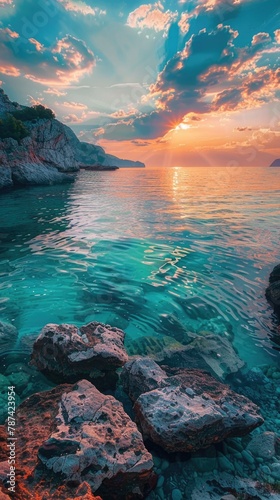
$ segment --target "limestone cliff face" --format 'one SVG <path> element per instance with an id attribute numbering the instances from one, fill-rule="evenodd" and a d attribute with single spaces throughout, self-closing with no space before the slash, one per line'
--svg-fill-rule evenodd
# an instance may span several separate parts
<path id="1" fill-rule="evenodd" d="M 101 147 L 81 142 L 79 140 L 71 129 L 55 119 L 41 119 L 23 123 L 29 132 L 29 136 L 18 142 L 12 138 L 0 139 L 0 190 L 18 185 L 47 185 L 73 181 L 76 176 L 72 175 L 79 170 L 80 166 L 92 165 L 117 166 L 145 166 L 139 162 L 133 162 L 126 160 L 122 160 L 107 154 Z M 0 118 L 21 108 L 19 104 L 11 102 L 6 94 L 0 88 Z"/>

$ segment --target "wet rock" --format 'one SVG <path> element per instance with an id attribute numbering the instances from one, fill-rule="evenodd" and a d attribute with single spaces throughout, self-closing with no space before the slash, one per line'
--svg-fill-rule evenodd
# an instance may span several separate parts
<path id="1" fill-rule="evenodd" d="M 280 281 L 280 264 L 276 265 L 270 275 L 269 280 L 270 283 L 273 283 L 277 281 Z"/>
<path id="2" fill-rule="evenodd" d="M 168 452 L 193 452 L 219 442 L 228 437 L 243 436 L 263 423 L 263 418 L 259 415 L 257 406 L 246 398 L 230 390 L 228 386 L 220 383 L 208 374 L 198 370 L 168 369 L 167 378 L 154 367 L 155 376 L 151 379 L 149 370 L 126 370 L 123 376 L 126 380 L 125 387 L 135 399 L 141 388 L 140 380 L 142 383 L 143 391 L 136 401 L 134 407 L 137 422 L 145 439 L 151 440 Z M 150 382 L 152 387 L 159 381 L 158 388 L 145 392 L 149 387 Z M 139 359 L 137 363 L 141 367 Z"/>
<path id="3" fill-rule="evenodd" d="M 159 336 L 144 336 L 137 339 L 132 340 L 127 337 L 125 344 L 127 351 L 130 356 L 137 355 L 146 356 L 150 356 L 155 355 L 163 350 L 163 349 L 168 348 L 174 349 L 175 348 L 182 348 L 182 345 L 170 336 L 164 335 Z"/>
<path id="4" fill-rule="evenodd" d="M 197 478 L 196 485 L 192 493 L 192 500 L 221 500 L 225 498 L 230 494 L 233 498 L 261 500 L 279 500 L 279 493 L 273 490 L 270 485 L 262 484 L 259 482 L 246 478 L 242 478 L 235 474 L 225 472 L 221 472 L 218 474 L 209 474 L 206 482 L 204 478 Z"/>
<path id="5" fill-rule="evenodd" d="M 158 330 L 159 333 L 165 333 L 165 336 L 173 337 L 176 341 L 182 344 L 187 344 L 191 342 L 195 337 L 195 333 L 187 329 L 178 319 L 174 314 L 162 314 L 160 317 L 160 326 Z"/>
<path id="6" fill-rule="evenodd" d="M 157 363 L 150 358 L 143 358 L 139 357 L 130 361 L 124 365 L 121 376 L 121 380 L 125 391 L 134 402 L 141 394 L 166 385 L 165 381 L 167 377 L 166 373 L 161 369 Z"/>
<path id="7" fill-rule="evenodd" d="M 0 190 L 8 189 L 12 187 L 13 185 L 12 176 L 12 172 L 10 167 L 6 165 L 6 166 L 1 168 L 0 183 Z M 3 155 L 4 154 L 0 152 L 0 163 L 1 161 Z"/>
<path id="8" fill-rule="evenodd" d="M 122 330 L 101 323 L 93 322 L 79 329 L 73 325 L 64 324 L 60 325 L 50 324 L 45 326 L 34 344 L 30 364 L 36 367 L 49 377 L 61 381 L 74 382 L 83 377 L 93 380 L 100 387 L 105 388 L 114 385 L 117 379 L 115 370 L 125 364 L 128 359 L 124 346 L 124 340 L 125 334 Z"/>
<path id="9" fill-rule="evenodd" d="M 266 290 L 266 297 L 268 301 L 274 308 L 277 313 L 279 313 L 280 311 L 280 280 L 276 281 L 274 281 L 270 284 Z"/>
<path id="10" fill-rule="evenodd" d="M 221 380 L 225 380 L 227 376 L 240 370 L 245 364 L 238 356 L 228 339 L 214 335 L 207 335 L 198 337 L 184 348 L 180 349 L 166 349 L 155 357 L 156 361 L 161 365 L 167 365 L 173 367 L 177 367 L 207 370 Z"/>
<path id="11" fill-rule="evenodd" d="M 17 465 L 19 482 L 35 497 L 48 493 L 50 498 L 72 498 L 60 494 L 61 489 L 72 486 L 75 490 L 85 482 L 89 486 L 89 491 L 93 496 L 96 492 L 105 500 L 143 498 L 155 485 L 152 456 L 144 447 L 142 437 L 135 424 L 124 411 L 122 405 L 115 398 L 101 394 L 89 381 L 83 380 L 74 385 L 61 385 L 50 391 L 33 395 L 20 405 L 17 412 Z"/>
<path id="12" fill-rule="evenodd" d="M 266 459 L 272 459 L 276 454 L 277 435 L 272 432 L 265 432 L 254 436 L 253 436 L 246 448 L 252 455 L 256 457 L 260 457 Z"/>
<path id="13" fill-rule="evenodd" d="M 15 345 L 17 340 L 18 334 L 17 329 L 12 325 L 11 324 L 0 321 L 0 347 L 1 353 L 3 353 L 7 350 L 8 350 L 12 349 Z"/>

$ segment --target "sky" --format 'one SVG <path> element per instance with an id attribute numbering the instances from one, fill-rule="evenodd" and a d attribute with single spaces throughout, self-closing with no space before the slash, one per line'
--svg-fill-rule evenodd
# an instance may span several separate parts
<path id="1" fill-rule="evenodd" d="M 147 166 L 265 166 L 280 155 L 280 72 L 279 65 L 280 43 L 280 29 L 278 2 L 274 0 L 165 0 L 147 3 L 136 0 L 0 0 L 0 85 L 11 99 L 26 105 L 40 103 L 53 109 L 58 119 L 71 127 L 81 140 L 103 146 L 107 152 L 121 157 L 145 162 Z"/>

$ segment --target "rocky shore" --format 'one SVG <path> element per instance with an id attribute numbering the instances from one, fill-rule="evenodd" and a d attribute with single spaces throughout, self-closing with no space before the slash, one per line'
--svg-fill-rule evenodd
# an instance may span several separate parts
<path id="1" fill-rule="evenodd" d="M 120 159 L 112 155 L 107 155 L 103 148 L 80 141 L 69 127 L 55 119 L 37 119 L 24 121 L 25 136 L 19 140 L 11 137 L 0 138 L 0 191 L 19 186 L 50 185 L 55 184 L 73 182 L 80 166 L 94 165 L 124 167 L 144 167 L 144 163 Z M 0 88 L 0 120 L 11 116 L 17 112 L 27 108 L 11 101 L 1 88 Z"/>

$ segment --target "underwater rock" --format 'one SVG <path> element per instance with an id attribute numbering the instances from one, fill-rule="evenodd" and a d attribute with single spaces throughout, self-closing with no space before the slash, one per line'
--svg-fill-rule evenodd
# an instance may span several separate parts
<path id="1" fill-rule="evenodd" d="M 246 448 L 252 455 L 256 457 L 260 457 L 266 459 L 266 460 L 271 459 L 276 456 L 276 449 L 278 441 L 277 435 L 273 432 L 266 432 L 253 436 Z"/>
<path id="2" fill-rule="evenodd" d="M 209 320 L 214 317 L 218 317 L 220 314 L 216 307 L 206 302 L 203 298 L 198 296 L 188 298 L 184 299 L 180 299 L 179 302 L 189 318 L 196 320 L 201 319 Z"/>
<path id="3" fill-rule="evenodd" d="M 0 321 L 0 349 L 1 353 L 3 353 L 7 350 L 8 350 L 12 349 L 15 345 L 17 340 L 18 334 L 17 329 L 12 325 L 11 324 Z"/>
<path id="4" fill-rule="evenodd" d="M 127 354 L 124 347 L 124 341 L 125 333 L 120 329 L 99 323 L 93 322 L 79 329 L 73 325 L 61 324 L 63 325 L 50 324 L 46 325 L 37 339 L 34 344 L 30 364 L 35 366 L 47 376 L 55 380 L 71 382 L 75 382 L 83 377 L 94 381 L 100 387 L 105 388 L 114 385 L 117 379 L 116 373 L 116 369 L 124 365 L 128 358 Z"/>
<path id="5" fill-rule="evenodd" d="M 165 349 L 155 357 L 156 361 L 161 365 L 167 365 L 172 367 L 191 368 L 209 370 L 213 375 L 221 380 L 225 380 L 227 376 L 240 370 L 245 364 L 238 356 L 230 342 L 225 337 L 220 337 L 210 334 L 204 336 L 200 336 L 185 347 L 181 349 Z"/>
<path id="6" fill-rule="evenodd" d="M 234 392 L 226 385 L 222 384 L 205 372 L 199 370 L 173 369 L 167 368 L 165 377 L 163 370 L 158 370 L 155 363 L 141 361 L 139 357 L 126 368 L 122 376 L 125 380 L 124 387 L 132 397 L 135 402 L 134 408 L 137 422 L 144 438 L 151 440 L 168 452 L 193 452 L 219 442 L 228 437 L 244 436 L 263 423 L 263 418 L 259 415 L 257 406 L 245 397 Z M 147 388 L 155 386 L 158 381 L 158 388 L 145 392 Z M 141 388 L 141 382 L 143 389 L 142 394 L 135 400 Z"/>
<path id="7" fill-rule="evenodd" d="M 72 498 L 59 495 L 60 488 L 71 485 L 75 490 L 86 481 L 92 494 L 96 492 L 104 499 L 141 499 L 155 486 L 156 476 L 153 471 L 153 460 L 143 443 L 142 437 L 135 424 L 124 411 L 123 406 L 114 397 L 101 394 L 89 381 L 82 380 L 74 385 L 61 385 L 50 391 L 34 394 L 19 406 L 17 413 L 17 466 L 19 482 L 37 498 L 36 494 L 50 493 L 50 498 Z"/>
<path id="8" fill-rule="evenodd" d="M 170 336 L 162 335 L 160 336 L 144 336 L 131 340 L 127 335 L 125 344 L 128 354 L 131 356 L 135 355 L 150 356 L 154 355 L 160 352 L 166 348 L 180 348 L 184 346 Z"/>
<path id="9" fill-rule="evenodd" d="M 182 344 L 187 344 L 191 342 L 195 338 L 196 334 L 184 326 L 174 314 L 165 314 L 160 315 L 160 327 L 156 330 L 160 333 L 164 333 L 166 337 L 167 336 L 173 337 L 176 341 Z"/>

